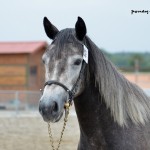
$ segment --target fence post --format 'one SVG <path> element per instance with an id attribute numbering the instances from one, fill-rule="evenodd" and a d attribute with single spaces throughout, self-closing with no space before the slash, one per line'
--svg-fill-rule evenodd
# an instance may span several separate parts
<path id="1" fill-rule="evenodd" d="M 19 92 L 17 90 L 15 93 L 15 104 L 16 114 L 20 113 L 19 112 L 19 107 L 20 103 L 19 98 Z"/>

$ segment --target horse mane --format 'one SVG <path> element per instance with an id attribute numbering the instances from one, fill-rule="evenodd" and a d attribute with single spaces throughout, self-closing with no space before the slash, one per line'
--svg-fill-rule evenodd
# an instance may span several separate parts
<path id="1" fill-rule="evenodd" d="M 127 125 L 129 118 L 133 123 L 138 124 L 145 124 L 150 118 L 150 99 L 141 88 L 127 80 L 117 69 L 104 55 L 102 51 L 94 44 L 88 36 L 86 36 L 84 40 L 84 45 L 86 46 L 89 51 L 89 69 L 90 75 L 94 77 L 94 79 L 99 91 L 99 93 L 103 98 L 103 99 L 106 104 L 107 108 L 109 108 L 111 112 L 112 117 L 113 117 L 115 122 L 122 126 Z"/>

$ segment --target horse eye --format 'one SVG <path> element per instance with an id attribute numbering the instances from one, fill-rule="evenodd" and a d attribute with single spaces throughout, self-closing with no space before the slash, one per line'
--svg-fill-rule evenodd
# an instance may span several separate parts
<path id="1" fill-rule="evenodd" d="M 82 60 L 81 59 L 77 59 L 74 63 L 74 65 L 80 65 Z"/>

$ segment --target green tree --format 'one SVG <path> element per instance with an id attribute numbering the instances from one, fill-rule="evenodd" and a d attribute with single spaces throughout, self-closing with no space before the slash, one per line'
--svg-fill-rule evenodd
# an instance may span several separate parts
<path id="1" fill-rule="evenodd" d="M 140 69 L 141 63 L 142 63 L 144 59 L 142 54 L 136 53 L 137 54 L 133 54 L 130 59 L 130 65 L 135 71 L 139 71 Z"/>

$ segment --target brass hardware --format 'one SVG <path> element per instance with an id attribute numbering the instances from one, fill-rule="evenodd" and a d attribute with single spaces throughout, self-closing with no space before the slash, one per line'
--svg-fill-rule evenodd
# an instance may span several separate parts
<path id="1" fill-rule="evenodd" d="M 68 109 L 70 107 L 70 103 L 68 102 L 66 102 L 64 106 L 65 109 Z"/>

